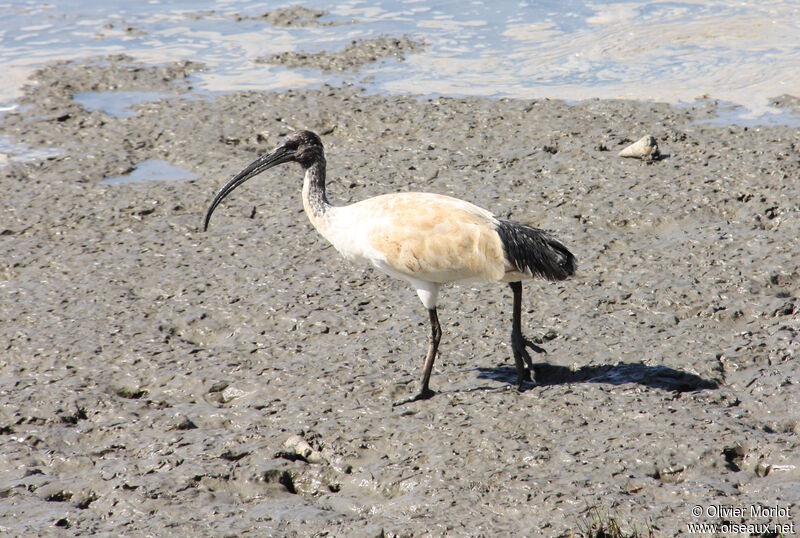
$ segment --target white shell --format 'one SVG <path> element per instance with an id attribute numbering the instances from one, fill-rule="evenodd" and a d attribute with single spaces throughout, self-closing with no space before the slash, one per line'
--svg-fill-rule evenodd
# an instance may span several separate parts
<path id="1" fill-rule="evenodd" d="M 660 155 L 657 142 L 653 136 L 649 135 L 645 135 L 645 136 L 621 150 L 618 154 L 621 157 L 625 157 L 645 159 L 654 159 Z"/>
<path id="2" fill-rule="evenodd" d="M 295 454 L 309 463 L 328 463 L 321 453 L 310 446 L 310 444 L 301 437 L 297 435 L 293 435 L 285 441 L 283 447 L 288 451 Z"/>

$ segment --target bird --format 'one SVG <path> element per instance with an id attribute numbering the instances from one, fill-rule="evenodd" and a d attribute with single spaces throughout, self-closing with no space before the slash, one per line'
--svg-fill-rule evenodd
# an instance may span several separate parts
<path id="1" fill-rule="evenodd" d="M 242 170 L 223 186 L 211 203 L 205 215 L 203 230 L 207 231 L 212 214 L 222 201 L 243 183 L 273 167 L 294 161 L 303 169 L 302 199 L 304 210 L 314 228 L 348 261 L 369 264 L 382 272 L 405 281 L 414 289 L 428 313 L 430 330 L 427 352 L 424 359 L 421 388 L 416 395 L 395 405 L 428 399 L 436 393 L 430 388 L 430 380 L 442 333 L 437 311 L 440 288 L 445 284 L 481 281 L 508 283 L 513 295 L 511 341 L 517 374 L 517 387 L 521 392 L 525 381 L 531 382 L 534 369 L 528 349 L 540 354 L 546 351 L 523 335 L 521 321 L 522 281 L 538 277 L 552 281 L 563 281 L 576 273 L 577 259 L 563 243 L 547 231 L 498 217 L 489 211 L 466 201 L 440 194 L 417 192 L 402 192 L 383 194 L 346 205 L 334 205 L 329 201 L 326 190 L 326 159 L 322 141 L 318 135 L 308 130 L 296 130 L 284 137 L 272 151 L 262 155 Z"/>

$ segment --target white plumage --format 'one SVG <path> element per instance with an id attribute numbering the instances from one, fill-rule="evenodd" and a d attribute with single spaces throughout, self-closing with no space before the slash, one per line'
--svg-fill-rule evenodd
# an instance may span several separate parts
<path id="1" fill-rule="evenodd" d="M 428 311 L 431 322 L 431 339 L 425 363 L 421 392 L 404 403 L 430 397 L 429 381 L 441 334 L 436 308 L 441 284 L 477 280 L 509 282 L 514 295 L 514 314 L 512 328 L 512 344 L 520 389 L 534 368 L 526 347 L 539 352 L 543 350 L 522 336 L 520 318 L 521 280 L 539 276 L 553 280 L 562 280 L 576 271 L 575 258 L 561 242 L 543 231 L 495 217 L 491 212 L 467 202 L 443 195 L 412 192 L 381 195 L 346 206 L 333 206 L 328 201 L 325 188 L 325 160 L 322 142 L 316 134 L 308 131 L 299 131 L 290 135 L 272 151 L 253 162 L 223 187 L 209 208 L 205 220 L 206 230 L 212 213 L 222 199 L 245 181 L 269 168 L 285 162 L 298 162 L 305 170 L 303 186 L 304 209 L 314 227 L 349 261 L 367 262 L 386 274 L 409 282 Z"/>

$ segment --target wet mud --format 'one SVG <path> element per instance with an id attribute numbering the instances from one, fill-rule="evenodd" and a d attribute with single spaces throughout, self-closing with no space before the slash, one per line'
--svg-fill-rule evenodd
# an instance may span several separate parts
<path id="1" fill-rule="evenodd" d="M 333 26 L 343 24 L 348 24 L 348 22 L 327 20 L 325 17 L 328 13 L 323 10 L 318 10 L 301 6 L 293 6 L 265 12 L 258 16 L 244 16 L 238 15 L 236 20 L 262 20 L 273 26 L 280 27 L 303 27 L 326 26 Z"/>
<path id="2" fill-rule="evenodd" d="M 189 89 L 196 63 L 149 67 L 118 57 L 45 67 L 27 89 L 21 108 L 0 116 L 0 134 L 21 144 L 57 147 L 61 154 L 25 163 L 10 157 L 0 172 L 3 193 L 0 230 L 0 530 L 8 536 L 112 534 L 174 536 L 379 536 L 569 536 L 597 508 L 618 517 L 624 527 L 651 525 L 658 537 L 684 533 L 694 505 L 776 503 L 800 512 L 800 427 L 797 353 L 800 310 L 800 136 L 795 129 L 707 125 L 716 112 L 712 101 L 691 108 L 630 101 L 487 100 L 365 95 L 354 89 L 333 87 L 277 93 L 245 92 L 198 99 Z M 300 169 L 284 166 L 246 184 L 217 209 L 209 232 L 201 232 L 203 212 L 224 182 L 295 127 L 325 133 L 331 199 L 342 204 L 385 192 L 423 190 L 461 197 L 509 218 L 554 231 L 579 257 L 579 274 L 564 283 L 531 282 L 524 285 L 523 326 L 549 353 L 536 356 L 538 386 L 517 393 L 510 346 L 511 292 L 502 284 L 446 287 L 439 315 L 444 334 L 432 381 L 436 397 L 395 409 L 391 402 L 412 395 L 420 383 L 427 332 L 425 311 L 409 286 L 364 267 L 349 266 L 313 229 L 302 212 Z M 133 106 L 136 114 L 123 118 L 84 109 L 71 98 L 77 92 L 109 89 L 171 92 L 175 97 Z M 104 184 L 151 158 L 195 173 L 195 180 Z M 652 162 L 619 158 L 616 152 L 647 134 L 656 138 L 662 157 Z"/>
<path id="3" fill-rule="evenodd" d="M 407 37 L 397 38 L 385 36 L 381 36 L 376 38 L 355 40 L 339 51 L 300 52 L 296 51 L 289 51 L 257 59 L 259 63 L 282 65 L 286 67 L 315 69 L 325 72 L 350 71 L 356 71 L 369 64 L 387 59 L 404 60 L 406 54 L 421 49 L 425 45 Z"/>

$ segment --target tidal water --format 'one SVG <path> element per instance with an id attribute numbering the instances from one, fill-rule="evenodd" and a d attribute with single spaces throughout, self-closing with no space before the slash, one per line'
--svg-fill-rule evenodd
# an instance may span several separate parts
<path id="1" fill-rule="evenodd" d="M 251 89 L 280 89 L 351 83 L 371 92 L 429 95 L 581 99 L 594 98 L 629 98 L 688 103 L 710 96 L 734 108 L 728 121 L 782 122 L 783 113 L 771 105 L 771 98 L 785 94 L 800 95 L 800 4 L 791 1 L 749 2 L 726 0 L 641 1 L 511 0 L 474 1 L 352 0 L 334 3 L 312 0 L 296 3 L 255 1 L 161 0 L 134 2 L 115 0 L 80 0 L 72 2 L 17 1 L 0 3 L 0 105 L 11 107 L 31 73 L 46 62 L 123 53 L 150 64 L 189 59 L 205 63 L 209 70 L 196 76 L 195 89 L 211 93 Z M 406 35 L 427 45 L 402 61 L 390 60 L 375 63 L 357 72 L 331 75 L 312 69 L 294 69 L 257 63 L 254 59 L 287 50 L 310 51 L 341 49 L 352 41 L 382 35 Z M 329 24 L 300 27 L 274 27 L 257 16 L 293 4 L 328 12 L 320 21 Z"/>

